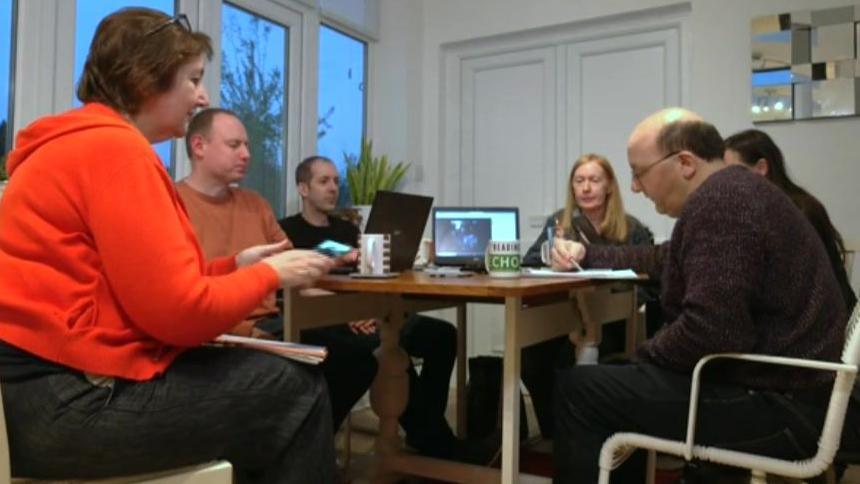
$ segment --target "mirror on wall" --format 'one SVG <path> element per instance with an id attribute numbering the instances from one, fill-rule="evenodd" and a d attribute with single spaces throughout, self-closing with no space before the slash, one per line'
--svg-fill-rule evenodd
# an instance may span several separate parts
<path id="1" fill-rule="evenodd" d="M 825 9 L 799 11 L 753 18 L 751 22 L 751 115 L 754 122 L 764 122 L 860 115 L 860 91 L 857 46 L 860 41 L 860 5 Z"/>

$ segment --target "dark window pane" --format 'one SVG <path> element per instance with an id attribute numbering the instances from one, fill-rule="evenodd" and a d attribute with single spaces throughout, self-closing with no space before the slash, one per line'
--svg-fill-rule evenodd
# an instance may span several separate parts
<path id="1" fill-rule="evenodd" d="M 109 14 L 122 8 L 134 6 L 151 8 L 165 13 L 172 16 L 175 10 L 174 0 L 77 0 L 76 7 L 75 53 L 74 72 L 74 82 L 76 86 L 82 73 L 91 42 L 100 21 Z M 174 141 L 170 140 L 153 145 L 164 165 L 171 174 L 175 174 L 175 169 L 172 156 L 172 149 Z M 77 107 L 82 105 L 81 101 L 75 96 L 72 104 Z"/>
<path id="2" fill-rule="evenodd" d="M 224 2 L 222 9 L 222 53 L 221 106 L 235 112 L 245 125 L 248 135 L 252 159 L 248 172 L 242 185 L 258 192 L 269 202 L 278 218 L 285 215 L 286 183 L 285 171 L 286 115 L 284 95 L 287 90 L 287 73 L 288 29 L 282 25 Z"/>
<path id="3" fill-rule="evenodd" d="M 329 158 L 335 162 L 341 175 L 341 179 L 345 182 L 345 156 L 357 156 L 360 151 L 365 121 L 365 88 L 366 43 L 327 26 L 323 25 L 320 30 L 318 117 L 318 153 Z M 342 183 L 340 205 L 348 199 L 346 184 Z"/>
<path id="4" fill-rule="evenodd" d="M 0 0 L 0 155 L 5 155 L 11 148 L 12 143 L 11 136 L 11 119 L 12 115 L 11 108 L 12 59 L 14 4 L 14 0 Z"/>

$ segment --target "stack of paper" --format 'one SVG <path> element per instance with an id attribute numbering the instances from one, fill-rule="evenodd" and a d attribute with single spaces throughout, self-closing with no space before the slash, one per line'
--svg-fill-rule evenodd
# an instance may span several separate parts
<path id="1" fill-rule="evenodd" d="M 561 278 L 598 279 L 624 280 L 639 279 L 638 275 L 631 269 L 618 270 L 604 269 L 587 269 L 579 271 L 563 272 L 554 270 L 547 268 L 524 268 L 522 271 L 523 276 L 530 277 Z"/>
<path id="2" fill-rule="evenodd" d="M 268 352 L 287 358 L 309 364 L 317 365 L 324 361 L 327 356 L 327 348 L 320 346 L 302 344 L 264 339 L 251 338 L 225 334 L 216 338 L 213 343 L 219 346 L 232 346 L 250 348 Z"/>

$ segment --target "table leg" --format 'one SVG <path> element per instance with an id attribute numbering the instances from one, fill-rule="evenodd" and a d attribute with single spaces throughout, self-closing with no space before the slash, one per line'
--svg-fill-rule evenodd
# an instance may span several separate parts
<path id="1" fill-rule="evenodd" d="M 465 438 L 467 426 L 466 399 L 466 395 L 465 391 L 467 362 L 466 355 L 466 336 L 467 332 L 466 323 L 466 304 L 461 304 L 456 307 L 457 342 L 456 377 L 456 433 L 458 437 Z"/>
<path id="2" fill-rule="evenodd" d="M 300 297 L 299 290 L 294 288 L 285 288 L 283 294 L 284 301 L 283 318 L 283 337 L 285 341 L 300 342 L 300 325 L 296 324 L 294 312 L 297 310 L 297 299 Z"/>
<path id="3" fill-rule="evenodd" d="M 522 300 L 518 297 L 506 297 L 505 302 L 505 346 L 503 376 L 502 450 L 501 479 L 502 484 L 513 484 L 518 482 L 519 464 L 520 390 L 519 386 L 520 376 L 520 348 L 518 342 L 518 324 L 522 309 Z"/>
<path id="4" fill-rule="evenodd" d="M 399 345 L 399 338 L 404 320 L 403 306 L 398 296 L 393 296 L 387 316 L 379 328 L 381 343 L 375 352 L 378 362 L 378 372 L 370 391 L 371 406 L 381 422 L 376 442 L 377 462 L 373 482 L 391 482 L 397 478 L 385 470 L 385 459 L 402 451 L 402 442 L 399 436 L 399 417 L 405 410 L 408 398 L 409 382 L 407 372 L 409 365 L 409 357 Z"/>

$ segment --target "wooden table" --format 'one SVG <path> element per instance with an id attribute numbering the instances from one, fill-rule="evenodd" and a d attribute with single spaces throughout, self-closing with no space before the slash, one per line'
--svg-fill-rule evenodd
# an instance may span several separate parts
<path id="1" fill-rule="evenodd" d="M 294 289 L 285 294 L 285 337 L 297 342 L 300 330 L 367 318 L 381 318 L 381 344 L 377 352 L 379 370 L 371 389 L 371 406 L 380 419 L 380 431 L 377 441 L 378 462 L 374 472 L 374 482 L 392 482 L 400 473 L 464 483 L 487 482 L 517 483 L 529 478 L 519 475 L 519 410 L 520 351 L 523 347 L 596 324 L 598 335 L 600 322 L 628 319 L 628 329 L 635 325 L 636 309 L 635 290 L 613 291 L 613 282 L 557 278 L 496 279 L 483 275 L 464 278 L 434 278 L 421 273 L 408 271 L 393 279 L 354 279 L 347 276 L 326 276 L 318 282 L 317 287 L 331 292 L 325 294 L 309 293 Z M 502 470 L 434 459 L 404 453 L 398 433 L 398 419 L 405 409 L 408 396 L 408 356 L 399 346 L 399 335 L 406 313 L 453 307 L 457 308 L 458 347 L 457 368 L 457 430 L 462 435 L 465 425 L 464 384 L 465 376 L 465 304 L 472 302 L 505 304 L 505 327 L 502 423 Z"/>

